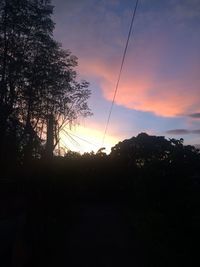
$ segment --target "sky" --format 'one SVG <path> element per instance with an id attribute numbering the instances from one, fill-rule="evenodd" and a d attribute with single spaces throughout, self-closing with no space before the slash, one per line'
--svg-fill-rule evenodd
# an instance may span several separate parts
<path id="1" fill-rule="evenodd" d="M 183 138 L 185 144 L 200 144 L 200 4 L 200 0 L 139 0 L 139 3 L 119 85 L 104 145 L 108 153 L 117 142 L 136 136 L 143 131 L 151 135 L 167 136 L 165 138 Z M 131 21 L 131 17 L 137 0 L 53 0 L 51 4 L 55 5 L 53 19 L 56 24 L 54 34 L 55 39 L 62 43 L 63 48 L 69 50 L 78 57 L 78 64 L 77 70 L 80 79 L 84 79 L 90 82 L 91 96 L 88 102 L 93 114 L 90 118 L 80 119 L 80 125 L 71 130 L 65 129 L 70 134 L 71 138 L 64 133 L 60 134 L 62 143 L 73 150 L 84 152 L 92 150 L 97 151 L 102 145 L 102 141 L 107 119 L 116 85 L 123 53 Z"/>

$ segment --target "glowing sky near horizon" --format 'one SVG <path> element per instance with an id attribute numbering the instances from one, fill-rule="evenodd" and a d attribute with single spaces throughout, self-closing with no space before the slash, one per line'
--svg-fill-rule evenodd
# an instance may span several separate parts
<path id="1" fill-rule="evenodd" d="M 141 132 L 157 135 L 163 135 L 167 137 L 184 138 L 186 144 L 200 144 L 200 132 L 195 130 L 200 130 L 200 4 L 200 0 L 170 0 L 166 1 L 154 0 L 140 0 L 129 45 L 122 75 L 105 142 L 107 149 L 119 141 L 135 136 Z M 62 43 L 64 49 L 68 49 L 79 58 L 79 65 L 77 70 L 81 78 L 85 79 L 90 82 L 90 87 L 92 95 L 89 101 L 89 105 L 94 115 L 80 122 L 81 127 L 76 127 L 74 134 L 87 140 L 88 144 L 82 145 L 78 148 L 72 147 L 76 151 L 90 151 L 89 141 L 100 147 L 107 118 L 113 95 L 121 61 L 123 51 L 127 36 L 133 9 L 136 1 L 130 0 L 54 0 L 54 20 L 56 24 L 54 35 L 57 40 Z"/>
<path id="2" fill-rule="evenodd" d="M 88 152 L 92 151 L 96 153 L 102 146 L 102 130 L 100 129 L 98 130 L 94 127 L 87 128 L 89 127 L 79 125 L 70 129 L 67 126 L 64 132 L 64 130 L 61 131 L 59 136 L 61 140 L 60 144 L 62 148 L 63 147 L 67 148 L 67 149 L 72 151 L 76 151 L 82 154 L 86 152 Z M 110 152 L 110 148 L 114 146 L 119 140 L 115 137 L 108 135 L 103 145 L 104 149 L 103 152 L 107 153 L 108 155 Z"/>

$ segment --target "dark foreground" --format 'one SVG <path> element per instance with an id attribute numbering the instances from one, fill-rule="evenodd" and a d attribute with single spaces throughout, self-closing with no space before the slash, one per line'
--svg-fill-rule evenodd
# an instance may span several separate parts
<path id="1" fill-rule="evenodd" d="M 148 182 L 135 174 L 135 179 L 133 173 L 107 171 L 103 168 L 94 174 L 91 169 L 86 173 L 80 165 L 78 169 L 57 172 L 53 169 L 41 172 L 38 166 L 30 171 L 28 167 L 24 172 L 16 171 L 11 175 L 5 175 L 1 178 L 0 195 L 0 266 L 4 267 L 13 266 L 79 266 L 83 267 L 108 266 L 199 266 L 195 260 L 195 252 L 193 245 L 198 240 L 199 216 L 199 186 L 197 177 L 193 183 L 188 182 L 184 185 L 177 185 L 174 181 L 175 177 L 166 183 L 159 183 L 156 176 L 157 182 Z M 148 181 L 152 178 L 150 174 Z M 195 246 L 197 251 L 199 245 Z"/>

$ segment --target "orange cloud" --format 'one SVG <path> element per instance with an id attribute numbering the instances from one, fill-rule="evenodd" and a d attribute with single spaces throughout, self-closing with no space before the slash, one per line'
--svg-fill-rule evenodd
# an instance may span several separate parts
<path id="1" fill-rule="evenodd" d="M 143 45 L 139 48 L 137 47 L 135 52 L 129 53 L 129 57 L 125 63 L 116 98 L 115 103 L 131 109 L 142 111 L 151 112 L 159 116 L 172 117 L 182 114 L 197 112 L 200 105 L 200 94 L 199 92 L 200 82 L 197 71 L 199 65 L 192 62 L 189 62 L 187 67 L 176 65 L 176 58 L 173 67 L 173 59 L 170 59 L 170 64 L 165 66 L 165 60 L 168 55 L 168 47 L 162 42 L 156 47 L 149 43 L 149 49 L 143 53 Z M 120 58 L 113 57 L 113 60 L 108 61 L 103 53 L 101 58 L 87 58 L 86 62 L 83 58 L 80 64 L 85 68 L 80 70 L 85 75 L 100 78 L 100 83 L 104 97 L 108 100 L 112 101 L 119 70 Z M 170 70 L 175 66 L 176 70 Z M 187 65 L 186 60 L 183 64 Z"/>

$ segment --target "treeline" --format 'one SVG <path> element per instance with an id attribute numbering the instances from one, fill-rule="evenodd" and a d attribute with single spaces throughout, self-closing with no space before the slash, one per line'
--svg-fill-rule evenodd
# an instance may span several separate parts
<path id="1" fill-rule="evenodd" d="M 134 191 L 136 195 L 141 189 L 146 199 L 149 190 L 150 197 L 163 197 L 161 191 L 182 192 L 184 196 L 190 190 L 195 190 L 199 187 L 200 163 L 200 151 L 193 146 L 183 144 L 183 139 L 178 140 L 174 139 L 167 139 L 162 136 L 151 136 L 145 133 L 141 133 L 136 137 L 131 138 L 118 143 L 111 149 L 111 153 L 108 155 L 101 150 L 96 153 L 92 152 L 81 155 L 79 153 L 70 151 L 63 157 L 55 156 L 51 159 L 34 159 L 26 164 L 22 165 L 18 165 L 10 171 L 11 176 L 18 176 L 28 181 L 43 183 L 55 183 L 55 186 L 65 185 L 65 191 L 72 186 L 82 193 L 87 193 L 87 189 L 92 191 L 99 190 L 115 191 L 128 192 L 130 189 L 130 196 Z M 86 192 L 81 189 L 85 188 Z"/>
<path id="2" fill-rule="evenodd" d="M 200 182 L 200 157 L 199 150 L 192 146 L 184 146 L 183 140 L 167 139 L 163 137 L 152 136 L 142 133 L 136 137 L 120 142 L 112 148 L 110 155 L 105 154 L 101 149 L 98 153 L 87 153 L 83 155 L 73 152 L 67 153 L 65 157 L 53 157 L 51 161 L 43 159 L 34 160 L 12 171 L 12 183 L 1 185 L 2 195 L 6 197 L 2 203 L 6 207 L 7 217 L 11 214 L 22 214 L 23 221 L 18 222 L 20 229 L 20 248 L 26 254 L 17 261 L 25 260 L 27 266 L 43 266 L 48 263 L 48 266 L 62 265 L 77 266 L 105 266 L 108 261 L 110 266 L 122 266 L 122 264 L 138 266 L 186 266 L 196 254 L 191 245 L 197 238 L 199 230 Z"/>

